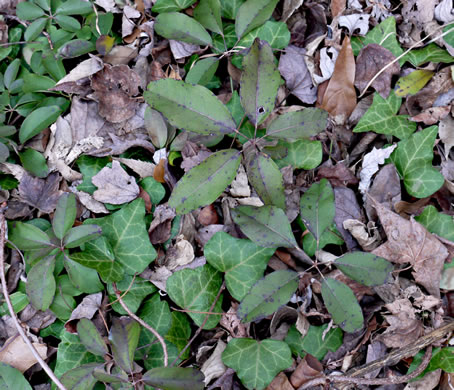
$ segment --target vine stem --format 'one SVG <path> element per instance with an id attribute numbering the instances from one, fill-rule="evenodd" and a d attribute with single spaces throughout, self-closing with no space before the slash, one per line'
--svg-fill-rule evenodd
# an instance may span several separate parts
<path id="1" fill-rule="evenodd" d="M 60 390 L 67 390 L 65 386 L 61 382 L 40 355 L 25 333 L 14 311 L 7 289 L 7 285 L 4 267 L 5 263 L 5 244 L 7 228 L 4 212 L 6 208 L 6 201 L 1 205 L 0 212 L 0 279 L 2 286 L 2 291 L 10 314 L 16 328 L 21 337 L 26 344 L 37 361 L 50 378 Z"/>
<path id="2" fill-rule="evenodd" d="M 129 308 L 124 302 L 122 298 L 121 293 L 117 288 L 115 281 L 113 287 L 118 301 L 123 308 L 128 314 L 132 318 L 145 328 L 151 332 L 158 340 L 161 345 L 163 351 L 164 357 L 164 367 L 168 366 L 168 353 L 166 345 L 164 340 L 162 336 L 152 327 L 132 312 Z"/>

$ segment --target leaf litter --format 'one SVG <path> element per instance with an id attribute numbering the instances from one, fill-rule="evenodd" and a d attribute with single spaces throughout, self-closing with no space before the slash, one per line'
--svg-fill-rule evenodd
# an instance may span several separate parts
<path id="1" fill-rule="evenodd" d="M 128 2 L 66 0 L 49 17 L 46 2 L 36 0 L 23 3 L 7 2 L 0 23 L 0 43 L 0 60 L 0 138 L 6 158 L 0 165 L 1 196 L 7 203 L 6 215 L 11 243 L 5 248 L 7 280 L 11 301 L 40 355 L 54 361 L 56 375 L 71 389 L 72 374 L 86 381 L 88 390 L 94 380 L 127 382 L 130 373 L 145 385 L 166 388 L 169 374 L 182 380 L 176 388 L 296 388 L 333 381 L 330 371 L 338 369 L 351 376 L 359 366 L 377 360 L 380 366 L 367 376 L 390 386 L 422 357 L 406 351 L 452 318 L 452 221 L 454 198 L 453 122 L 452 33 L 436 39 L 454 19 L 451 0 L 408 1 L 396 8 L 387 0 L 305 2 L 300 0 L 184 1 Z M 50 385 L 30 367 L 37 362 L 15 332 L 6 306 L 2 300 L 2 346 L 0 361 L 19 370 L 9 379 L 0 364 L 1 380 L 24 380 L 36 387 Z M 449 332 L 434 339 L 435 351 L 424 376 L 413 386 L 442 387 L 454 372 L 453 365 L 441 361 L 436 354 L 450 353 Z M 89 336 L 102 341 L 112 354 L 110 374 L 94 367 L 105 359 L 83 341 Z M 15 276 L 8 263 L 23 250 L 25 266 Z M 131 320 L 135 315 L 162 335 L 163 341 Z M 385 358 L 400 348 L 404 352 L 383 371 Z M 52 124 L 37 114 L 61 112 Z M 102 231 L 101 238 L 90 233 L 90 224 L 97 224 Z M 67 193 L 74 193 L 74 205 L 64 205 Z M 175 369 L 165 366 L 165 359 L 183 364 Z M 64 226 L 55 227 L 56 216 L 64 214 Z M 263 360 L 263 352 L 274 358 L 272 363 Z M 362 259 L 362 263 L 348 262 L 349 256 Z M 359 377 L 350 382 L 366 387 Z M 216 67 L 206 71 L 205 64 L 214 62 Z M 37 123 L 23 121 L 32 114 Z"/>

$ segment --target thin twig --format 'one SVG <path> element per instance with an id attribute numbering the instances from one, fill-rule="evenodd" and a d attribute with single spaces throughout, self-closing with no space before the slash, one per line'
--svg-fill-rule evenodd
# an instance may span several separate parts
<path id="1" fill-rule="evenodd" d="M 47 364 L 39 354 L 32 343 L 28 338 L 23 329 L 15 313 L 8 293 L 5 273 L 4 269 L 5 259 L 5 253 L 4 253 L 6 234 L 6 222 L 4 214 L 5 204 L 3 204 L 0 210 L 0 278 L 2 286 L 2 291 L 10 314 L 16 328 L 24 342 L 26 343 L 34 357 L 46 373 L 60 390 L 67 390 Z"/>
<path id="2" fill-rule="evenodd" d="M 137 321 L 141 325 L 152 333 L 158 340 L 163 350 L 164 358 L 164 366 L 168 366 L 168 354 L 166 345 L 164 340 L 162 336 L 152 327 L 132 312 L 124 302 L 121 297 L 121 292 L 117 288 L 116 283 L 113 283 L 113 287 L 117 298 L 120 304 L 130 317 Z"/>
<path id="3" fill-rule="evenodd" d="M 169 365 L 172 367 L 185 352 L 200 333 L 208 320 L 210 314 L 207 314 L 203 322 L 199 328 L 197 330 L 193 336 L 188 342 L 181 352 L 179 354 L 175 360 Z M 221 294 L 225 287 L 225 282 L 223 282 L 212 304 L 209 309 L 209 312 L 212 312 L 215 306 L 221 295 Z"/>
<path id="4" fill-rule="evenodd" d="M 432 346 L 429 346 L 426 351 L 422 361 L 418 368 L 408 375 L 400 376 L 395 376 L 388 378 L 362 378 L 347 376 L 330 375 L 326 377 L 316 378 L 302 385 L 298 390 L 308 389 L 314 386 L 327 384 L 327 382 L 342 383 L 352 383 L 356 385 L 387 385 L 407 383 L 419 376 L 427 367 L 430 362 L 432 355 Z"/>

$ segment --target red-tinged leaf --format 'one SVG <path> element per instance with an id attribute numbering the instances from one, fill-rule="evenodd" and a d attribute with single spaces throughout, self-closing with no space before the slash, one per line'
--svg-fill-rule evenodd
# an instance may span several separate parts
<path id="1" fill-rule="evenodd" d="M 142 377 L 143 382 L 148 385 L 158 387 L 164 390 L 184 390 L 188 389 L 197 390 L 204 390 L 204 377 L 203 373 L 193 368 L 173 367 L 158 367 L 148 371 Z"/>
<path id="2" fill-rule="evenodd" d="M 119 318 L 115 317 L 113 320 L 113 324 L 111 328 L 109 336 L 112 346 L 112 352 L 116 362 L 122 369 L 128 373 L 132 373 L 134 364 L 133 360 L 135 351 L 137 347 L 141 328 L 137 322 L 128 317 L 123 317 Z"/>

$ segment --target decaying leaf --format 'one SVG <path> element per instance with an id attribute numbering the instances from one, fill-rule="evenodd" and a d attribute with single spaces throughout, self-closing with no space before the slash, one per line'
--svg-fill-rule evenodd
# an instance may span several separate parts
<path id="1" fill-rule="evenodd" d="M 445 246 L 433 235 L 428 232 L 424 227 L 413 219 L 409 221 L 403 218 L 376 202 L 375 207 L 379 218 L 389 240 L 371 252 L 395 263 L 401 264 L 410 263 L 413 268 L 413 274 L 415 281 L 425 287 L 428 292 L 436 297 L 440 296 L 440 287 L 441 274 L 444 262 L 449 253 Z"/>
<path id="2" fill-rule="evenodd" d="M 369 29 L 369 22 L 370 14 L 353 14 L 351 15 L 339 16 L 339 25 L 347 28 L 350 34 L 356 33 L 362 36 L 366 35 Z"/>
<path id="3" fill-rule="evenodd" d="M 333 74 L 326 89 L 321 106 L 324 109 L 329 112 L 335 123 L 343 125 L 353 111 L 356 105 L 356 93 L 354 85 L 355 77 L 355 61 L 349 37 L 345 37 L 343 43 L 342 48 L 337 58 Z"/>
<path id="4" fill-rule="evenodd" d="M 373 175 L 379 170 L 379 165 L 384 164 L 386 157 L 387 159 L 398 145 L 393 145 L 383 149 L 377 149 L 374 147 L 372 151 L 368 153 L 364 156 L 363 161 L 362 169 L 360 173 L 361 181 L 359 185 L 359 190 L 364 193 L 369 189 L 371 180 Z"/>
<path id="5" fill-rule="evenodd" d="M 118 161 L 114 160 L 112 163 L 112 168 L 105 167 L 96 175 L 92 177 L 93 184 L 99 188 L 93 194 L 94 199 L 101 202 L 115 204 L 121 204 L 129 202 L 138 197 L 140 191 L 135 179 L 131 176 L 123 169 Z"/>
<path id="6" fill-rule="evenodd" d="M 7 339 L 0 352 L 0 361 L 14 367 L 23 373 L 37 362 L 37 361 L 27 345 L 19 334 L 18 334 Z M 46 344 L 37 343 L 33 343 L 34 346 L 41 358 L 46 359 L 47 357 L 47 348 Z"/>
<path id="7" fill-rule="evenodd" d="M 62 192 L 58 189 L 61 178 L 58 173 L 52 173 L 45 179 L 40 179 L 32 176 L 26 173 L 23 176 L 19 186 L 19 190 L 20 198 L 26 203 L 33 207 L 38 208 L 41 212 L 50 213 L 54 211 L 58 201 Z"/>

